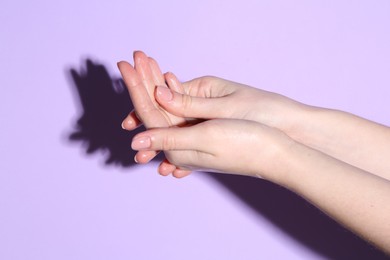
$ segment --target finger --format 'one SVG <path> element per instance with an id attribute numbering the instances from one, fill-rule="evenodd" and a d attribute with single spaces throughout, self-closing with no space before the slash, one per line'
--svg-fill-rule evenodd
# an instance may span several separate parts
<path id="1" fill-rule="evenodd" d="M 180 81 L 177 78 L 172 72 L 168 72 L 164 74 L 165 80 L 167 83 L 169 88 L 174 91 L 179 93 L 184 94 L 184 88 Z"/>
<path id="2" fill-rule="evenodd" d="M 233 113 L 233 107 L 224 105 L 224 97 L 216 98 L 211 98 L 193 97 L 188 95 L 184 95 L 177 92 L 172 91 L 168 88 L 163 86 L 158 86 L 156 89 L 156 99 L 161 106 L 167 111 L 177 116 L 188 118 L 199 118 L 208 119 L 226 117 L 227 114 Z"/>
<path id="3" fill-rule="evenodd" d="M 182 178 L 187 176 L 191 174 L 191 171 L 190 170 L 178 169 L 178 168 L 174 170 L 172 174 L 174 177 L 178 178 Z"/>
<path id="4" fill-rule="evenodd" d="M 121 125 L 124 130 L 126 130 L 130 131 L 135 129 L 142 125 L 142 123 L 137 116 L 135 110 L 132 110 L 127 117 L 123 120 Z"/>
<path id="5" fill-rule="evenodd" d="M 167 176 L 172 173 L 176 170 L 176 166 L 172 164 L 167 160 L 165 158 L 165 160 L 161 162 L 158 168 L 158 171 L 160 175 Z"/>
<path id="6" fill-rule="evenodd" d="M 149 94 L 150 98 L 153 98 L 154 92 L 155 87 L 156 85 L 154 81 L 154 77 L 150 66 L 149 59 L 146 55 L 146 54 L 141 51 L 135 51 L 133 57 L 134 55 L 134 67 L 135 69 L 139 74 L 144 86 Z"/>
<path id="7" fill-rule="evenodd" d="M 139 73 L 134 69 L 132 65 L 124 61 L 118 62 L 118 67 L 120 71 L 128 89 L 132 102 L 136 111 L 139 116 L 139 118 L 147 128 L 154 127 L 163 127 L 168 126 L 165 118 L 161 116 L 160 112 L 156 107 L 154 100 L 154 96 L 150 96 L 147 89 L 146 84 Z M 144 59 L 142 55 L 140 60 Z M 143 62 L 141 62 L 141 68 Z"/>
<path id="8" fill-rule="evenodd" d="M 153 109 L 154 105 L 151 100 L 149 94 L 147 90 L 143 85 L 143 81 L 140 76 L 137 72 L 133 67 L 133 66 L 128 63 L 124 61 L 118 62 L 118 67 L 124 80 L 130 95 L 133 105 L 140 115 L 142 120 L 143 120 L 142 116 L 146 110 L 147 112 Z"/>
<path id="9" fill-rule="evenodd" d="M 205 136 L 204 131 L 198 131 L 196 127 L 200 125 L 196 125 L 191 127 L 187 127 L 163 128 L 157 128 L 146 131 L 142 133 L 138 134 L 133 138 L 131 146 L 133 150 L 146 150 L 163 151 L 188 150 L 201 151 Z"/>
<path id="10" fill-rule="evenodd" d="M 155 86 L 160 85 L 165 85 L 165 79 L 160 69 L 158 64 L 153 58 L 149 57 L 148 59 L 151 72 L 154 83 Z"/>
<path id="11" fill-rule="evenodd" d="M 134 158 L 135 162 L 141 164 L 145 164 L 151 161 L 158 153 L 158 151 L 138 151 Z"/>

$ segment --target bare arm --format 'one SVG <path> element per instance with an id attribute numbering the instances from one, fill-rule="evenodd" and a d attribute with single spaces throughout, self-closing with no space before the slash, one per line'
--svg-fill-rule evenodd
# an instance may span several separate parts
<path id="1" fill-rule="evenodd" d="M 277 94 L 253 88 L 240 84 L 212 77 L 203 77 L 181 84 L 173 74 L 166 74 L 163 78 L 156 63 L 142 54 L 135 60 L 138 70 L 125 63 L 120 64 L 121 71 L 128 86 L 131 97 L 139 115 L 148 127 L 166 127 L 180 124 L 192 118 L 211 119 L 190 127 L 152 129 L 138 135 L 134 138 L 132 146 L 147 161 L 155 155 L 156 151 L 164 150 L 169 159 L 159 166 L 160 174 L 167 175 L 172 172 L 177 177 L 182 177 L 188 174 L 190 170 L 206 169 L 216 171 L 253 176 L 259 176 L 295 191 L 339 222 L 385 251 L 390 253 L 390 182 L 390 151 L 390 132 L 389 128 L 344 112 L 308 106 Z M 133 111 L 124 121 L 124 127 L 130 131 L 139 125 Z M 164 80 L 169 84 L 164 87 Z"/>
<path id="2" fill-rule="evenodd" d="M 150 130 L 136 136 L 133 140 L 132 149 L 148 151 L 159 150 L 170 151 L 172 163 L 180 167 L 191 170 L 208 169 L 215 171 L 261 177 L 290 189 L 308 200 L 340 223 L 388 253 L 390 253 L 390 182 L 387 180 L 343 162 L 295 141 L 280 131 L 252 121 L 225 119 L 223 120 L 209 120 L 194 126 L 181 128 L 163 128 Z"/>
<path id="3" fill-rule="evenodd" d="M 345 162 L 384 178 L 390 180 L 390 128 L 344 112 L 322 108 L 313 107 L 300 103 L 278 94 L 254 88 L 248 86 L 214 77 L 203 77 L 182 84 L 185 95 L 172 91 L 174 97 L 168 101 L 158 95 L 156 99 L 162 107 L 171 113 L 182 117 L 209 118 L 230 118 L 251 120 L 279 129 L 297 141 Z M 176 85 L 181 83 L 176 81 Z"/>
<path id="4" fill-rule="evenodd" d="M 377 175 L 390 181 L 390 128 L 342 111 L 319 108 L 309 108 L 304 113 L 306 119 L 290 135 L 296 140 L 306 145 L 321 151 L 331 156 L 362 169 Z"/>
<path id="5" fill-rule="evenodd" d="M 389 181 L 336 159 L 320 152 L 298 143 L 296 143 L 288 152 L 287 157 L 289 162 L 285 164 L 286 170 L 280 173 L 278 180 L 280 184 L 292 190 L 312 203 L 343 225 L 368 241 L 374 244 L 389 254 L 390 252 L 390 183 Z"/>

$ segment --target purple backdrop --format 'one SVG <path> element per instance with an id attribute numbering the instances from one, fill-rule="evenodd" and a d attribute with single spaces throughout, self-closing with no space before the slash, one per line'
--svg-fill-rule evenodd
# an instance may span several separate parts
<path id="1" fill-rule="evenodd" d="M 144 166 L 134 166 L 129 144 L 132 136 L 120 130 L 120 122 L 130 108 L 129 99 L 121 90 L 116 62 L 120 60 L 131 60 L 133 50 L 141 49 L 158 60 L 164 71 L 174 71 L 183 80 L 207 74 L 215 75 L 284 94 L 306 103 L 346 110 L 389 126 L 390 66 L 390 1 L 192 1 L 104 1 L 19 1 L 3 0 L 0 4 L 0 81 L 1 91 L 0 114 L 2 119 L 0 181 L 0 259 L 263 259 L 382 258 L 379 253 L 346 231 L 290 192 L 260 180 L 230 176 L 198 173 L 181 180 L 160 177 L 156 172 L 157 162 Z"/>

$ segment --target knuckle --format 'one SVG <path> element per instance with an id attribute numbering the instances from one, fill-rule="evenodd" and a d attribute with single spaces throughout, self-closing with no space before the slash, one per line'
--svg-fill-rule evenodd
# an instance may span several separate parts
<path id="1" fill-rule="evenodd" d="M 167 151 L 175 149 L 176 145 L 176 140 L 173 135 L 169 135 L 169 134 L 164 136 L 162 146 L 162 150 L 169 150 Z"/>
<path id="2" fill-rule="evenodd" d="M 187 111 L 191 111 L 192 105 L 192 98 L 190 96 L 184 95 L 183 98 L 182 103 L 183 113 L 186 113 Z"/>

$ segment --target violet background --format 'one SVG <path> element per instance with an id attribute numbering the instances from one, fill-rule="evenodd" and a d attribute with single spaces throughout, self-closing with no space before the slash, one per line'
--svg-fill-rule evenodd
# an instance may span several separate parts
<path id="1" fill-rule="evenodd" d="M 345 110 L 389 126 L 390 64 L 390 1 L 191 1 L 72 1 L 18 1 L 2 0 L 0 4 L 0 82 L 1 90 L 0 115 L 2 119 L 0 141 L 0 259 L 321 259 L 325 258 L 384 259 L 381 254 L 330 220 L 292 193 L 261 180 L 231 176 L 196 173 L 184 179 L 164 178 L 156 173 L 157 161 L 145 167 L 133 165 L 129 142 L 132 135 L 120 130 L 120 121 L 129 109 L 128 96 L 112 89 L 113 85 L 118 91 L 116 61 L 131 60 L 133 50 L 141 49 L 158 60 L 164 71 L 173 71 L 183 80 L 210 74 L 280 93 L 309 104 Z"/>

